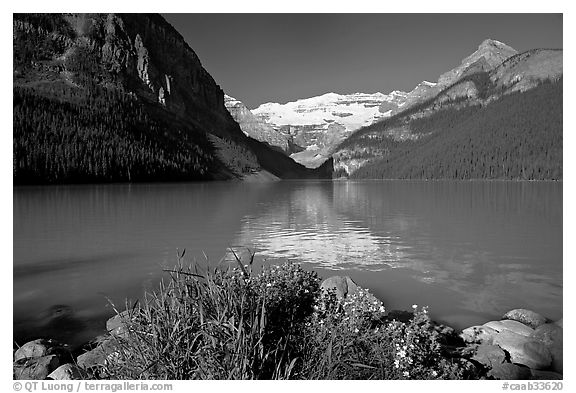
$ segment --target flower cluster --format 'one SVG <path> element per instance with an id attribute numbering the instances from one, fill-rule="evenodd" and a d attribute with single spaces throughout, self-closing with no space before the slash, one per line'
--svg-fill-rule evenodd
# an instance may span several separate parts
<path id="1" fill-rule="evenodd" d="M 408 323 L 404 323 L 397 321 L 390 322 L 386 327 L 387 333 L 391 339 L 394 369 L 398 378 L 417 379 L 430 379 L 443 378 L 453 373 L 455 368 L 442 357 L 440 350 L 440 345 L 438 339 L 438 334 L 432 327 L 432 323 L 429 317 L 427 307 L 420 308 L 416 305 L 412 306 L 414 314 L 413 317 Z"/>
<path id="2" fill-rule="evenodd" d="M 344 320 L 349 321 L 350 329 L 358 333 L 359 327 L 373 320 L 377 320 L 385 316 L 385 308 L 382 302 L 375 297 L 366 289 L 358 287 L 356 291 L 342 300 L 341 305 L 344 316 Z"/>

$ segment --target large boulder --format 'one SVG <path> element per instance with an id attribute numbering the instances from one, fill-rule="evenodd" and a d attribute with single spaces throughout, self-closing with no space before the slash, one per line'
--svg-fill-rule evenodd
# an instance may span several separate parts
<path id="1" fill-rule="evenodd" d="M 46 377 L 49 379 L 56 380 L 72 380 L 87 379 L 87 374 L 79 369 L 78 367 L 72 364 L 68 363 L 63 365 L 62 365 L 56 369 Z"/>
<path id="2" fill-rule="evenodd" d="M 464 329 L 460 335 L 459 335 L 465 343 L 493 344 L 493 338 L 498 332 L 492 328 L 484 325 L 485 326 L 474 326 Z"/>
<path id="3" fill-rule="evenodd" d="M 506 354 L 499 346 L 495 345 L 481 344 L 476 349 L 474 354 L 471 359 L 485 366 L 490 369 L 506 361 Z"/>
<path id="4" fill-rule="evenodd" d="M 126 310 L 114 316 L 107 320 L 106 324 L 106 328 L 109 334 L 113 336 L 125 337 L 128 333 L 129 328 L 130 316 L 128 310 Z"/>
<path id="5" fill-rule="evenodd" d="M 54 340 L 48 339 L 37 339 L 26 343 L 15 352 L 14 357 L 14 361 L 18 361 L 27 358 L 33 358 L 51 355 L 56 355 L 62 360 L 70 355 L 69 351 L 67 347 Z"/>
<path id="6" fill-rule="evenodd" d="M 488 373 L 487 376 L 500 380 L 526 380 L 531 378 L 531 371 L 529 368 L 510 363 L 504 363 L 500 364 L 496 364 Z"/>
<path id="7" fill-rule="evenodd" d="M 525 309 L 515 309 L 507 312 L 501 319 L 508 320 L 514 320 L 522 323 L 534 329 L 546 323 L 546 318 L 539 314 L 533 311 Z"/>
<path id="8" fill-rule="evenodd" d="M 549 323 L 539 326 L 534 332 L 531 337 L 543 343 L 550 351 L 552 358 L 552 370 L 563 374 L 563 328 L 555 323 Z"/>
<path id="9" fill-rule="evenodd" d="M 499 333 L 504 332 L 502 331 L 507 331 L 518 334 L 528 337 L 534 333 L 534 329 L 527 326 L 520 322 L 513 320 L 503 320 L 499 321 L 491 321 L 484 324 L 484 325 L 493 329 Z"/>
<path id="10" fill-rule="evenodd" d="M 559 347 L 551 347 L 550 350 L 552 358 L 552 364 L 551 369 L 554 371 L 562 374 L 563 372 L 563 348 Z"/>
<path id="11" fill-rule="evenodd" d="M 103 370 L 107 365 L 109 359 L 117 353 L 117 342 L 112 338 L 102 342 L 95 348 L 77 357 L 77 364 L 81 369 L 97 375 L 102 375 Z"/>
<path id="12" fill-rule="evenodd" d="M 45 356 L 49 354 L 49 351 L 52 345 L 49 340 L 42 339 L 38 339 L 26 343 L 16 351 L 14 357 L 14 361 L 26 358 L 33 358 Z"/>
<path id="13" fill-rule="evenodd" d="M 552 356 L 548 348 L 541 342 L 530 337 L 504 330 L 494 336 L 494 344 L 499 346 L 509 353 L 511 362 L 524 365 L 534 369 L 546 369 L 550 367 L 552 363 Z"/>
<path id="14" fill-rule="evenodd" d="M 57 368 L 60 364 L 57 355 L 48 355 L 46 356 L 22 358 L 15 362 L 13 366 L 14 379 L 21 380 L 43 380 L 47 378 L 49 374 Z"/>
<path id="15" fill-rule="evenodd" d="M 563 343 L 563 328 L 553 323 L 542 325 L 535 329 L 535 330 L 531 336 L 532 337 L 542 342 L 549 347 L 556 346 L 562 347 Z"/>
<path id="16" fill-rule="evenodd" d="M 334 290 L 335 293 L 338 299 L 343 299 L 354 294 L 358 292 L 358 286 L 350 277 L 346 276 L 333 276 L 324 280 L 321 284 L 321 290 L 324 292 Z"/>

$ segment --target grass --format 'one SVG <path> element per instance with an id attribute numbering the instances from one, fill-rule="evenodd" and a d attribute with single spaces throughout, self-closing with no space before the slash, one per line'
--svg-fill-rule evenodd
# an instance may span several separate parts
<path id="1" fill-rule="evenodd" d="M 183 265 L 181 254 L 176 269 L 169 271 L 170 281 L 161 283 L 156 291 L 147 293 L 143 301 L 127 308 L 125 333 L 111 337 L 117 350 L 108 358 L 106 373 L 111 379 L 164 379 L 168 380 L 209 379 L 458 379 L 467 377 L 466 369 L 457 361 L 443 356 L 439 340 L 425 309 L 416 312 L 414 318 L 408 323 L 386 320 L 384 306 L 365 290 L 343 300 L 338 300 L 333 292 L 320 292 L 320 278 L 315 273 L 303 270 L 299 265 L 289 263 L 265 268 L 257 274 L 252 271 L 252 260 L 244 266 L 237 257 L 235 267 L 217 267 L 200 273 L 196 267 Z"/>

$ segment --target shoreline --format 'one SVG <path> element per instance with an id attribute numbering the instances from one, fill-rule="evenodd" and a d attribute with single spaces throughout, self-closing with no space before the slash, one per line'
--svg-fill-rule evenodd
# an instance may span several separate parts
<path id="1" fill-rule="evenodd" d="M 396 329 L 419 329 L 416 320 L 434 335 L 433 341 L 439 343 L 440 359 L 465 364 L 469 372 L 473 372 L 480 379 L 563 379 L 562 352 L 563 320 L 552 321 L 533 311 L 522 309 L 511 310 L 500 319 L 469 327 L 458 331 L 451 327 L 434 321 L 429 317 L 427 308 L 414 305 L 412 310 L 385 310 L 385 303 L 357 284 L 349 276 L 333 276 L 321 281 L 321 293 L 334 295 L 340 308 L 344 306 L 346 318 L 360 318 L 355 310 L 364 307 L 365 317 L 369 311 L 373 326 L 389 327 L 394 325 Z M 116 314 L 106 322 L 106 333 L 72 351 L 69 346 L 44 337 L 28 342 L 14 352 L 14 379 L 45 379 L 108 379 L 111 375 L 106 373 L 110 357 L 117 356 L 118 343 L 130 336 L 134 317 L 128 309 Z M 312 315 L 312 323 L 323 325 L 323 319 L 317 319 L 320 312 L 317 308 Z"/>

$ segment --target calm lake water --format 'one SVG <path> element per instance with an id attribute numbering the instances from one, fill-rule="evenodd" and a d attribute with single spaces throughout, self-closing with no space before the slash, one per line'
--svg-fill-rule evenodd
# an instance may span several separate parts
<path id="1" fill-rule="evenodd" d="M 45 335 L 76 345 L 104 332 L 104 321 L 114 313 L 107 300 L 123 306 L 125 298 L 135 299 L 156 286 L 165 269 L 175 266 L 177 249 L 186 249 L 186 261 L 205 264 L 203 252 L 213 264 L 221 260 L 228 246 L 245 245 L 256 251 L 259 264 L 267 264 L 290 260 L 317 271 L 322 277 L 338 274 L 348 275 L 383 300 L 388 309 L 409 309 L 412 304 L 429 305 L 433 318 L 459 328 L 497 318 L 510 309 L 521 307 L 532 309 L 552 319 L 562 317 L 562 183 L 536 182 L 301 181 L 258 184 L 223 182 L 211 183 L 18 187 L 14 188 L 14 339 L 19 342 Z"/>

